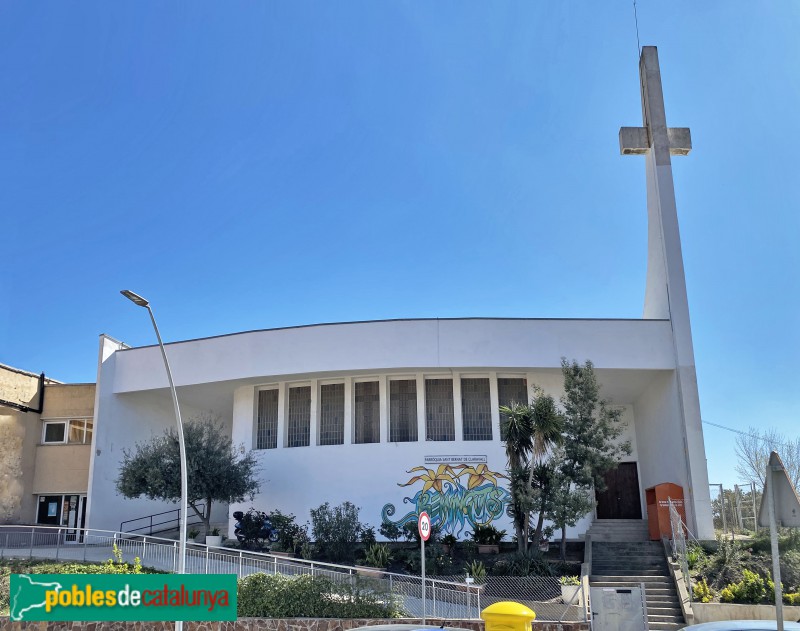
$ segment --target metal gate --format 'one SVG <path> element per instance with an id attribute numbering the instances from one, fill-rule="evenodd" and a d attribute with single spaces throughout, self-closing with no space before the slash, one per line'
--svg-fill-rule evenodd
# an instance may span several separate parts
<path id="1" fill-rule="evenodd" d="M 592 626 L 592 631 L 644 631 L 648 629 L 643 589 L 639 587 L 590 587 Z"/>

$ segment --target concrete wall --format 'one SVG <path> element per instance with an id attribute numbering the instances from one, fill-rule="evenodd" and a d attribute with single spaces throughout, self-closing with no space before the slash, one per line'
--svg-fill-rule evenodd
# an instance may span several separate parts
<path id="1" fill-rule="evenodd" d="M 771 605 L 730 604 L 720 603 L 700 603 L 694 602 L 692 606 L 695 624 L 718 621 L 733 620 L 776 620 L 776 607 Z M 790 606 L 783 604 L 783 616 L 785 621 L 793 621 L 800 620 L 800 606 Z"/>
<path id="2" fill-rule="evenodd" d="M 88 489 L 88 479 L 91 445 L 85 444 L 59 444 L 57 445 L 38 445 L 36 449 L 35 462 L 35 469 L 31 492 L 36 495 L 47 494 L 85 494 Z"/>
<path id="3" fill-rule="evenodd" d="M 560 368 L 560 358 L 591 358 L 596 365 L 609 369 L 673 369 L 674 361 L 669 322 L 653 320 L 530 320 L 465 319 L 461 320 L 407 320 L 323 325 L 251 332 L 171 344 L 167 346 L 176 386 L 262 377 L 345 371 L 349 372 L 397 369 L 444 367 L 484 368 L 494 366 L 515 367 Z M 165 386 L 165 374 L 158 346 L 125 350 L 118 355 L 112 392 L 120 393 L 157 389 Z"/>
<path id="4" fill-rule="evenodd" d="M 115 342 L 104 336 L 101 341 L 97 388 L 95 404 L 100 412 L 97 417 L 91 450 L 89 477 L 90 492 L 87 507 L 87 525 L 97 529 L 117 530 L 122 522 L 163 511 L 171 511 L 179 508 L 176 503 L 144 499 L 126 499 L 117 492 L 115 485 L 125 449 L 134 450 L 137 442 L 143 442 L 163 434 L 165 429 L 175 427 L 174 409 L 168 389 L 118 396 L 112 390 L 117 360 L 120 354 L 113 351 Z M 209 416 L 206 411 L 181 402 L 181 412 L 184 422 Z M 217 505 L 212 514 L 212 522 L 221 526 L 227 523 L 227 506 Z M 226 434 L 230 435 L 230 417 L 218 419 Z"/>
<path id="5" fill-rule="evenodd" d="M 33 476 L 35 447 L 39 439 L 40 425 L 39 414 L 35 412 L 26 412 L 11 406 L 0 404 L 0 523 L 8 524 L 12 523 L 29 522 L 35 506 L 31 490 Z M 34 374 L 0 365 L 0 400 L 26 407 L 35 408 L 39 406 L 39 376 Z"/>
<path id="6" fill-rule="evenodd" d="M 46 387 L 42 418 L 63 418 L 76 417 L 81 418 L 94 416 L 95 384 L 53 384 Z"/>
<path id="7" fill-rule="evenodd" d="M 494 441 L 424 441 L 424 404 L 418 396 L 419 442 L 389 444 L 386 393 L 390 377 L 416 379 L 418 395 L 424 390 L 424 378 L 441 377 L 454 379 L 455 435 L 461 437 L 460 377 L 521 375 L 558 397 L 562 387 L 560 358 L 593 359 L 606 395 L 623 408 L 635 451 L 628 460 L 639 461 L 641 503 L 644 509 L 644 487 L 667 480 L 685 486 L 688 479 L 669 322 L 650 320 L 405 320 L 314 326 L 245 333 L 167 345 L 184 419 L 213 413 L 221 417 L 235 442 L 247 450 L 254 446 L 257 388 L 276 385 L 281 391 L 278 434 L 281 448 L 260 452 L 262 491 L 255 500 L 233 508 L 278 509 L 296 514 L 302 522 L 308 518 L 308 510 L 326 502 L 352 501 L 362 508 L 361 520 L 376 526 L 385 518 L 396 521 L 418 509 L 425 476 L 439 476 L 442 489 L 457 487 L 456 476 L 481 463 L 491 475 L 505 473 L 505 451 L 499 439 L 499 415 L 493 402 Z M 118 342 L 101 342 L 96 400 L 97 418 L 90 487 L 89 524 L 95 528 L 118 528 L 121 521 L 173 508 L 173 504 L 121 499 L 114 487 L 123 451 L 175 424 L 162 359 L 157 347 L 119 350 Z M 284 448 L 288 384 L 312 386 L 312 399 L 326 379 L 345 383 L 345 445 L 314 446 L 318 419 L 312 400 L 311 447 Z M 381 392 L 381 443 L 352 445 L 353 383 L 362 377 L 378 381 Z M 444 504 L 465 500 L 452 497 L 437 499 L 455 522 L 463 518 L 465 506 Z M 465 510 L 494 510 L 497 498 L 485 497 Z M 451 530 L 463 537 L 472 525 L 454 522 Z M 567 533 L 573 538 L 587 529 L 589 518 Z M 511 531 L 510 519 L 498 514 L 496 525 Z M 505 492 L 506 481 L 496 476 L 498 488 Z M 451 465 L 451 470 L 438 471 L 440 464 Z"/>

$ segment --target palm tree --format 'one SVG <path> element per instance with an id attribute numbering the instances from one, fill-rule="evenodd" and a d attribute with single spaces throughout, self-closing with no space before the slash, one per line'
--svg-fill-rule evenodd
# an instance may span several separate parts
<path id="1" fill-rule="evenodd" d="M 519 552 L 524 552 L 527 539 L 524 535 L 526 521 L 525 517 L 530 511 L 529 475 L 527 471 L 530 455 L 533 449 L 532 411 L 530 406 L 513 402 L 510 406 L 501 406 L 499 410 L 502 417 L 502 431 L 500 435 L 504 436 L 507 459 L 507 464 L 510 481 L 511 503 L 510 509 L 515 528 Z"/>
<path id="2" fill-rule="evenodd" d="M 557 408 L 555 401 L 551 395 L 546 395 L 539 387 L 534 387 L 534 399 L 531 407 L 532 458 L 536 465 L 543 465 L 545 460 L 552 447 L 560 445 L 563 440 L 564 418 Z M 539 514 L 533 542 L 534 549 L 537 549 L 541 538 L 545 512 L 543 508 Z M 526 522 L 524 530 L 526 542 L 530 532 L 530 510 L 526 515 Z M 533 484 L 534 467 L 531 465 L 528 483 L 531 488 Z"/>
<path id="3" fill-rule="evenodd" d="M 541 465 L 552 446 L 560 444 L 562 437 L 563 421 L 552 396 L 544 394 L 538 387 L 534 387 L 534 399 L 532 405 L 516 404 L 501 407 L 500 412 L 503 416 L 503 433 L 505 438 L 512 499 L 511 510 L 516 532 L 519 552 L 525 553 L 530 531 L 530 515 L 532 507 L 532 494 L 534 470 L 536 465 Z M 543 524 L 544 510 L 539 515 L 534 544 L 538 546 Z"/>

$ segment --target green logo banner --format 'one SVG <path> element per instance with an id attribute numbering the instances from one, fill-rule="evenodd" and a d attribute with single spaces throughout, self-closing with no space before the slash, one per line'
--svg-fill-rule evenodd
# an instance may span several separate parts
<path id="1" fill-rule="evenodd" d="M 136 575 L 26 574 L 13 574 L 10 581 L 10 618 L 14 621 L 159 621 L 182 620 L 205 621 L 235 621 L 237 612 L 237 577 L 233 574 Z"/>

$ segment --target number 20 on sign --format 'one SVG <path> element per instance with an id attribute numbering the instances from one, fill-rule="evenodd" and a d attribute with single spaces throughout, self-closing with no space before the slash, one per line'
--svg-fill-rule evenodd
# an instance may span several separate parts
<path id="1" fill-rule="evenodd" d="M 431 524 L 429 515 L 425 512 L 422 512 L 419 516 L 418 524 L 418 528 L 420 536 L 423 541 L 427 541 L 429 539 L 431 532 Z"/>

